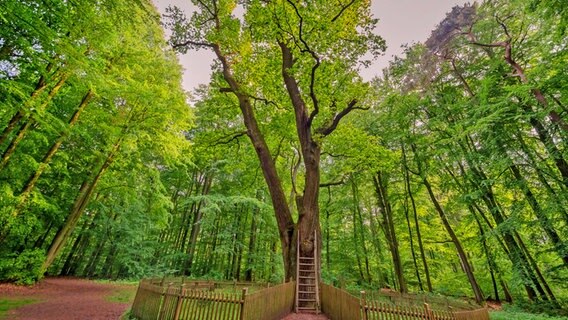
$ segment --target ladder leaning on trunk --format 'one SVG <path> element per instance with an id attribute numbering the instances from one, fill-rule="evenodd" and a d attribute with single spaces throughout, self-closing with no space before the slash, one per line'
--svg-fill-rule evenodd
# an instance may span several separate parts
<path id="1" fill-rule="evenodd" d="M 295 309 L 296 313 L 306 312 L 320 314 L 320 306 L 319 287 L 317 269 L 318 264 L 317 257 L 317 235 L 314 229 L 314 241 L 313 250 L 305 256 L 302 253 L 300 249 L 300 242 L 301 240 L 298 233 L 297 250 L 296 273 L 296 290 Z"/>

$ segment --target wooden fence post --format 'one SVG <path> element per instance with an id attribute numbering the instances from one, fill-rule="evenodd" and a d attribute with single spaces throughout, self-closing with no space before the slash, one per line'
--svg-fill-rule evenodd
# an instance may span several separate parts
<path id="1" fill-rule="evenodd" d="M 246 300 L 248 288 L 247 289 L 246 287 L 242 289 L 241 307 L 239 320 L 243 320 L 245 319 L 245 310 Z"/>
<path id="2" fill-rule="evenodd" d="M 433 320 L 434 320 L 434 316 L 432 311 L 428 303 L 424 303 L 424 307 L 426 315 L 426 319 Z"/>
<path id="3" fill-rule="evenodd" d="M 172 285 L 171 281 L 168 285 L 168 287 L 162 292 L 160 304 L 160 310 L 158 319 L 162 320 L 163 319 L 165 318 L 165 309 L 166 305 L 165 305 L 167 297 L 167 296 L 170 292 L 170 289 Z"/>
<path id="4" fill-rule="evenodd" d="M 363 319 L 361 320 L 367 320 L 368 318 L 367 309 L 366 292 L 364 291 L 362 291 L 360 292 L 361 296 L 361 303 L 362 313 Z"/>
<path id="5" fill-rule="evenodd" d="M 180 290 L 176 304 L 176 308 L 175 310 L 174 319 L 172 320 L 178 320 L 181 312 L 181 309 L 183 300 L 184 286 L 183 279 L 182 277 L 182 282 L 180 286 Z"/>

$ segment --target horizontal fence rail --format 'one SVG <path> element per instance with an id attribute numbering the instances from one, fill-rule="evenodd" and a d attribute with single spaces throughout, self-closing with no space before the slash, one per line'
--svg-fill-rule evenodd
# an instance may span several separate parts
<path id="1" fill-rule="evenodd" d="M 240 292 L 222 292 L 229 288 L 233 287 L 234 283 L 228 282 L 199 281 L 193 282 L 172 281 L 165 283 L 164 279 L 148 279 L 140 282 L 131 311 L 132 316 L 141 320 L 204 320 L 208 319 L 217 320 L 277 320 L 292 311 L 295 283 L 291 282 L 267 288 L 248 295 L 248 288 L 242 288 Z M 221 290 L 221 292 L 215 291 L 215 289 Z"/>

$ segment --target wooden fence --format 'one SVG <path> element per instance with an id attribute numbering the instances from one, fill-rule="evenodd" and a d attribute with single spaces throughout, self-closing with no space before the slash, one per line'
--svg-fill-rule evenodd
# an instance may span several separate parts
<path id="1" fill-rule="evenodd" d="M 291 312 L 293 307 L 295 282 L 291 282 L 262 290 L 252 294 L 248 294 L 247 289 L 243 288 L 241 292 L 218 292 L 212 291 L 218 284 L 211 282 L 191 282 L 179 283 L 169 282 L 165 287 L 162 281 L 158 282 L 154 279 L 141 281 L 130 313 L 139 320 L 203 320 L 207 319 L 218 320 L 276 320 Z"/>
<path id="2" fill-rule="evenodd" d="M 366 292 L 367 300 L 375 300 L 392 304 L 418 307 L 422 308 L 425 303 L 429 304 L 431 308 L 450 311 L 455 310 L 472 310 L 479 309 L 479 305 L 474 303 L 473 302 L 446 296 L 438 296 L 421 293 L 407 293 L 403 294 L 399 292 L 390 290 L 375 290 L 371 291 L 365 290 Z M 347 291 L 356 296 L 360 295 L 360 291 Z"/>
<path id="3" fill-rule="evenodd" d="M 239 292 L 237 283 L 231 282 L 196 281 L 190 282 L 179 281 L 179 278 L 166 283 L 166 279 L 150 279 L 141 281 L 131 310 L 132 315 L 138 319 L 145 320 L 278 320 L 293 310 L 295 287 L 295 283 L 291 282 L 264 289 L 251 293 L 244 287 Z M 488 310 L 484 308 L 475 310 L 453 311 L 431 309 L 428 303 L 424 303 L 422 307 L 397 305 L 379 302 L 373 298 L 369 299 L 363 290 L 359 299 L 346 291 L 321 283 L 321 310 L 332 320 L 371 320 L 388 319 L 413 320 L 417 319 L 432 320 L 489 320 Z"/>
<path id="4" fill-rule="evenodd" d="M 372 299 L 368 300 L 364 291 L 362 291 L 360 299 L 343 290 L 327 285 L 321 284 L 321 297 L 322 311 L 332 320 L 374 320 L 385 319 L 414 320 L 418 319 L 437 320 L 489 320 L 488 310 L 485 308 L 475 310 L 459 311 L 436 310 L 430 308 L 429 304 L 424 303 L 422 307 L 394 305 L 387 303 L 382 303 Z"/>
<path id="5" fill-rule="evenodd" d="M 322 312 L 326 314 L 331 320 L 357 320 L 362 319 L 361 314 L 360 299 L 352 295 L 345 291 L 323 283 L 320 285 L 321 299 L 320 298 Z"/>
<path id="6" fill-rule="evenodd" d="M 271 320 L 269 319 L 279 320 L 292 311 L 294 306 L 295 282 L 289 282 L 284 284 L 261 290 L 249 295 L 246 295 L 244 301 L 244 319 L 249 320 Z"/>

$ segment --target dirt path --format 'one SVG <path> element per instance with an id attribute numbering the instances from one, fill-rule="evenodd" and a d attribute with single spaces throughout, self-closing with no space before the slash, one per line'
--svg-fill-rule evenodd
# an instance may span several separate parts
<path id="1" fill-rule="evenodd" d="M 87 280 L 68 278 L 48 278 L 31 287 L 21 287 L 5 284 L 0 284 L 0 298 L 17 299 L 37 299 L 39 302 L 28 305 L 7 312 L 7 319 L 30 320 L 71 320 L 98 319 L 102 320 L 111 319 L 119 319 L 131 303 L 121 303 L 109 302 L 105 298 L 124 286 L 108 284 L 102 284 Z"/>
<path id="2" fill-rule="evenodd" d="M 317 315 L 306 313 L 296 314 L 294 313 L 289 315 L 282 319 L 283 320 L 328 320 L 328 319 L 325 315 L 321 314 Z"/>

